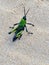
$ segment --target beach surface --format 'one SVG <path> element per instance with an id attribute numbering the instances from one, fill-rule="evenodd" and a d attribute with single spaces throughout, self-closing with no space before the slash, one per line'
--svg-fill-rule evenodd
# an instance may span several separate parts
<path id="1" fill-rule="evenodd" d="M 49 65 L 49 0 L 0 0 L 0 65 Z M 8 27 L 13 26 L 13 24 L 18 23 L 24 15 L 24 11 L 23 8 L 24 10 L 23 6 L 25 6 L 26 12 L 30 7 L 30 9 L 27 15 L 27 22 L 29 22 L 35 25 L 34 27 L 33 27 L 29 25 L 27 25 L 28 32 L 29 31 L 34 33 L 32 35 L 27 33 L 25 29 L 23 33 L 23 34 L 20 40 L 16 40 L 15 42 L 12 42 L 12 39 L 14 35 L 14 33 L 13 33 L 10 35 L 7 33 L 12 30 Z"/>

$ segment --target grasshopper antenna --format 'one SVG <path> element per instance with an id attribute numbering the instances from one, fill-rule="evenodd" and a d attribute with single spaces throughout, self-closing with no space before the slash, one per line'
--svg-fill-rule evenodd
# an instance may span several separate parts
<path id="1" fill-rule="evenodd" d="M 25 7 L 23 3 L 22 3 L 24 10 L 24 16 L 25 14 Z"/>
<path id="2" fill-rule="evenodd" d="M 30 7 L 27 11 L 26 13 L 25 9 L 25 5 L 24 7 L 23 2 L 22 4 L 24 9 L 24 15 L 26 16 L 30 9 Z"/>
<path id="3" fill-rule="evenodd" d="M 24 8 L 24 16 L 25 14 L 25 6 Z"/>
<path id="4" fill-rule="evenodd" d="M 26 13 L 25 16 L 26 16 L 30 9 L 31 8 L 29 8 Z"/>

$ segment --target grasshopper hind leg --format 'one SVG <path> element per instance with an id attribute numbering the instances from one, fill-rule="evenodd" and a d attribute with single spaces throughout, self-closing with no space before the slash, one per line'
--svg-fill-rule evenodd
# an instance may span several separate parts
<path id="1" fill-rule="evenodd" d="M 19 41 L 22 36 L 22 34 L 21 34 L 18 39 L 19 39 Z"/>
<path id="2" fill-rule="evenodd" d="M 8 34 L 11 34 L 13 32 L 8 32 Z"/>

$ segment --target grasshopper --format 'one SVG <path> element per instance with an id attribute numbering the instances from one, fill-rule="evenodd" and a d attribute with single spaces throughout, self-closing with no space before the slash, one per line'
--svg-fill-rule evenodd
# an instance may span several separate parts
<path id="1" fill-rule="evenodd" d="M 13 43 L 16 39 L 20 39 L 22 37 L 22 33 L 26 27 L 26 32 L 29 34 L 34 34 L 30 32 L 28 32 L 26 24 L 31 25 L 34 27 L 34 24 L 30 23 L 28 23 L 27 24 L 26 19 L 27 21 L 26 16 L 29 11 L 29 8 L 26 13 L 25 8 L 24 6 L 24 15 L 20 21 L 19 23 L 14 24 L 14 26 L 12 27 L 9 28 L 12 28 L 12 32 L 11 30 L 8 34 L 10 34 L 14 32 L 15 34 L 13 38 Z M 15 28 L 13 27 L 15 26 L 17 25 L 19 25 Z"/>

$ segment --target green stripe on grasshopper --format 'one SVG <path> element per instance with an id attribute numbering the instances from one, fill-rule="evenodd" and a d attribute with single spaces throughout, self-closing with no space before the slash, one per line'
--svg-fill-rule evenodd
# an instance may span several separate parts
<path id="1" fill-rule="evenodd" d="M 16 34 L 15 33 L 16 37 L 20 39 L 21 35 L 22 37 L 22 32 L 24 31 L 20 31 L 20 32 Z"/>

